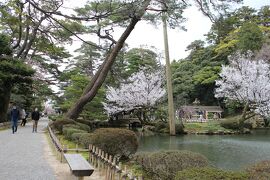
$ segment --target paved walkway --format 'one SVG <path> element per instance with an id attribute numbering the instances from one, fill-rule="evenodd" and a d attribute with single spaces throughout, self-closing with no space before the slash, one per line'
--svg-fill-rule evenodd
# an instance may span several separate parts
<path id="1" fill-rule="evenodd" d="M 56 178 L 55 173 L 51 166 L 48 163 L 45 156 L 45 149 L 48 145 L 44 136 L 43 130 L 47 124 L 47 119 L 41 119 L 39 122 L 37 133 L 32 133 L 32 122 L 28 122 L 25 127 L 18 126 L 18 131 L 13 135 L 11 129 L 0 131 L 0 179 L 3 180 L 55 180 Z"/>

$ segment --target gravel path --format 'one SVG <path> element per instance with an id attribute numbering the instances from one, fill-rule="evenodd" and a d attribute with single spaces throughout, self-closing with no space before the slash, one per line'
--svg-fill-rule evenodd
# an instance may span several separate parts
<path id="1" fill-rule="evenodd" d="M 32 133 L 32 122 L 28 122 L 25 127 L 18 126 L 18 131 L 13 135 L 11 129 L 0 131 L 0 179 L 3 180 L 55 180 L 56 178 L 53 170 L 46 160 L 44 151 L 46 144 L 44 137 L 43 131 L 47 124 L 48 120 L 44 118 L 39 121 L 37 133 Z"/>

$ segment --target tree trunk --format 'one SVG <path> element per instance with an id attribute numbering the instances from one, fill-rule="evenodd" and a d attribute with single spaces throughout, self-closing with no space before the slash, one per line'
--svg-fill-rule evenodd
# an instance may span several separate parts
<path id="1" fill-rule="evenodd" d="M 6 84 L 7 85 L 2 86 L 3 92 L 1 92 L 0 99 L 0 122 L 3 122 L 8 120 L 7 117 L 7 113 L 9 105 L 11 93 L 11 86 Z"/>
<path id="2" fill-rule="evenodd" d="M 246 102 L 241 116 L 239 120 L 239 127 L 242 129 L 244 125 L 244 121 L 246 120 L 246 115 L 248 110 L 249 104 L 250 103 Z"/>
<path id="3" fill-rule="evenodd" d="M 115 45 L 110 54 L 108 54 L 103 63 L 96 74 L 94 76 L 91 81 L 86 88 L 84 92 L 80 98 L 77 101 L 68 111 L 65 117 L 69 119 L 77 119 L 79 115 L 82 111 L 84 106 L 94 98 L 98 91 L 98 90 L 101 86 L 105 80 L 106 77 L 118 54 L 126 40 L 136 25 L 143 15 L 147 6 L 149 5 L 150 0 L 146 0 L 148 1 L 144 1 L 144 8 L 142 8 L 142 11 L 132 18 L 131 21 L 128 26 Z"/>

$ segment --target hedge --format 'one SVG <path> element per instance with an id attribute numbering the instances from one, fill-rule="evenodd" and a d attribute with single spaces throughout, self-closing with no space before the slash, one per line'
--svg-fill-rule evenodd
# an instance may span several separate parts
<path id="1" fill-rule="evenodd" d="M 82 142 L 82 136 L 86 136 L 90 134 L 86 132 L 80 133 L 82 132 L 77 132 L 79 133 L 73 133 L 71 136 L 72 141 L 77 142 L 75 143 L 84 145 Z M 84 148 L 89 148 L 87 146 Z"/>
<path id="2" fill-rule="evenodd" d="M 159 121 L 153 124 L 155 128 L 154 127 L 154 132 L 163 133 L 169 133 L 170 131 L 169 127 L 169 123 L 161 121 Z M 175 124 L 175 128 L 176 134 L 182 134 L 184 133 L 183 128 L 180 124 Z"/>
<path id="3" fill-rule="evenodd" d="M 72 140 L 72 135 L 75 133 L 84 133 L 88 132 L 80 129 L 76 129 L 78 128 L 68 126 L 64 126 L 63 129 L 63 133 L 64 137 L 68 140 Z"/>
<path id="4" fill-rule="evenodd" d="M 239 120 L 238 118 L 233 118 L 235 119 L 226 119 L 221 121 L 220 125 L 223 127 L 227 129 L 238 130 L 240 129 Z M 243 127 L 243 128 L 252 129 L 252 123 L 248 122 L 244 122 Z"/>
<path id="5" fill-rule="evenodd" d="M 248 168 L 247 169 L 248 174 L 249 172 L 250 178 L 250 179 L 255 180 L 269 180 L 270 178 L 270 161 L 268 160 L 263 161 L 259 162 L 252 166 Z"/>
<path id="6" fill-rule="evenodd" d="M 175 175 L 177 172 L 188 168 L 195 167 L 203 167 L 208 166 L 208 161 L 203 155 L 196 153 L 188 151 L 180 151 L 177 150 L 173 151 L 165 151 L 149 153 L 143 153 L 137 154 L 134 158 L 135 161 L 142 166 L 143 171 L 145 172 L 147 176 L 152 177 L 157 180 L 170 180 L 174 179 Z"/>
<path id="7" fill-rule="evenodd" d="M 247 173 L 242 172 L 238 172 L 226 171 L 210 167 L 204 167 L 200 168 L 194 168 L 186 169 L 182 171 L 177 172 L 175 179 L 176 180 L 247 180 L 249 177 Z"/>
<path id="8" fill-rule="evenodd" d="M 95 130 L 89 137 L 89 142 L 94 145 L 100 148 L 104 151 L 116 157 L 123 159 L 129 159 L 132 155 L 136 153 L 138 146 L 138 140 L 135 133 L 132 131 L 126 129 L 114 128 L 102 128 Z M 83 140 L 86 141 L 86 139 Z"/>

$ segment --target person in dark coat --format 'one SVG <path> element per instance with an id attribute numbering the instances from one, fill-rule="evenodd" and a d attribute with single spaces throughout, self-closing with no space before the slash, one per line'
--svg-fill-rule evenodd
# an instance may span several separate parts
<path id="1" fill-rule="evenodd" d="M 37 128 L 38 122 L 40 118 L 40 114 L 37 107 L 36 109 L 35 107 L 35 111 L 32 112 L 31 118 L 33 121 L 33 128 L 32 132 L 37 132 Z"/>
<path id="2" fill-rule="evenodd" d="M 17 105 L 14 105 L 11 111 L 11 116 L 12 130 L 13 135 L 15 132 L 17 132 L 17 124 L 19 119 L 20 113 L 16 106 Z"/>

